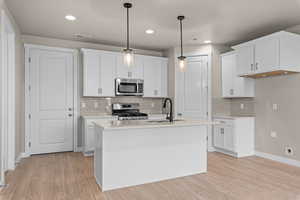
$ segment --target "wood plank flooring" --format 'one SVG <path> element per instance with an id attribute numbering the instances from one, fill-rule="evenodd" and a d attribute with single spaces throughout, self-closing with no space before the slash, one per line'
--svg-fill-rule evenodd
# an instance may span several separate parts
<path id="1" fill-rule="evenodd" d="M 237 159 L 218 153 L 210 153 L 208 157 L 208 173 L 138 186 L 115 190 L 102 193 L 95 182 L 93 175 L 93 158 L 89 158 L 83 157 L 81 153 L 59 153 L 53 154 L 33 156 L 22 161 L 15 171 L 7 174 L 8 187 L 0 190 L 0 200 L 300 200 L 300 168 L 294 167 L 264 159 L 256 157 L 250 157 L 241 159 Z"/>

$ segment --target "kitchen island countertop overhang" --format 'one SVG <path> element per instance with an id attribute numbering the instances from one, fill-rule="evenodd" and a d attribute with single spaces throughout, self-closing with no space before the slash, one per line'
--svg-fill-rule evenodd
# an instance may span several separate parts
<path id="1" fill-rule="evenodd" d="M 203 173 L 207 171 L 207 136 L 208 126 L 214 123 L 210 121 L 188 120 L 181 120 L 172 122 L 154 121 L 139 121 L 119 121 L 95 122 L 96 136 L 96 143 L 94 159 L 94 174 L 97 182 L 103 191 L 148 183 Z"/>

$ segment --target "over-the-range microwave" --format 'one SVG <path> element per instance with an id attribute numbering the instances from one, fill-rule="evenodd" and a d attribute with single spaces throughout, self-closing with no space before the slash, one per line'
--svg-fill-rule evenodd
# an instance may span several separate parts
<path id="1" fill-rule="evenodd" d="M 115 81 L 115 92 L 116 96 L 143 96 L 144 92 L 144 80 L 138 79 L 130 79 L 120 78 L 116 78 Z"/>

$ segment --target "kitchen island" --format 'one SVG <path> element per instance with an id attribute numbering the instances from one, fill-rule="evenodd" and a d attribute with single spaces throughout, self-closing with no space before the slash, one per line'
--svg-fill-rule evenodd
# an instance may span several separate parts
<path id="1" fill-rule="evenodd" d="M 171 123 L 166 121 L 144 121 L 134 120 L 132 121 L 119 121 L 95 122 L 96 136 L 96 145 L 94 159 L 94 174 L 97 182 L 103 191 L 148 183 L 207 172 L 207 126 L 213 124 L 208 121 L 175 121 Z"/>

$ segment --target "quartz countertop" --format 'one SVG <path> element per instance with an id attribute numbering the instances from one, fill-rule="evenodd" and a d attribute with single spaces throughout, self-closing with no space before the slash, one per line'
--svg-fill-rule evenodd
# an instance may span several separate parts
<path id="1" fill-rule="evenodd" d="M 203 126 L 216 124 L 215 122 L 203 120 L 176 120 L 173 122 L 154 120 L 131 120 L 125 121 L 127 120 L 123 121 L 107 121 L 105 122 L 95 121 L 94 124 L 105 130 L 126 129 L 137 129 L 154 128 L 175 127 L 179 127 L 198 126 Z"/>
<path id="2" fill-rule="evenodd" d="M 214 115 L 213 117 L 214 119 L 218 118 L 231 119 L 239 118 L 243 118 L 256 117 L 253 115 Z"/>

